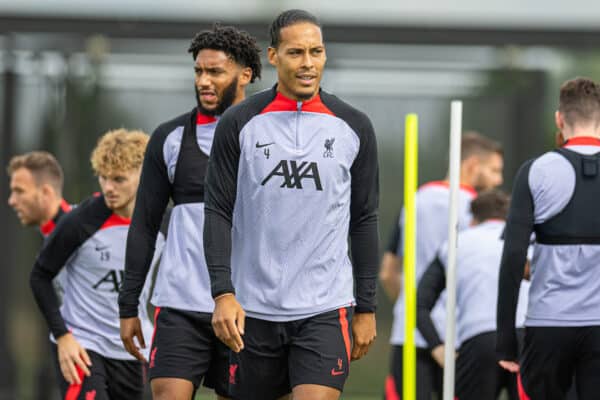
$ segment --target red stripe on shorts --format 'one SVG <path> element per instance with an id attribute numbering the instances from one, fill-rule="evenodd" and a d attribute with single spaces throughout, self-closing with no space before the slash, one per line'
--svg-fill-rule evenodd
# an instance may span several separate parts
<path id="1" fill-rule="evenodd" d="M 393 376 L 389 375 L 388 375 L 385 382 L 385 400 L 400 400 L 400 396 L 399 396 Z"/>
<path id="2" fill-rule="evenodd" d="M 350 364 L 351 352 L 351 343 L 349 333 L 349 329 L 347 317 L 347 308 L 339 308 L 339 314 L 340 318 L 339 319 L 343 338 L 347 354 L 348 361 Z"/>
<path id="3" fill-rule="evenodd" d="M 65 395 L 65 400 L 76 400 L 78 397 L 81 391 L 83 383 L 84 378 L 84 374 L 83 370 L 81 370 L 79 366 L 75 365 L 77 373 L 81 382 L 82 383 L 78 384 L 74 383 L 70 385 Z"/>
<path id="4" fill-rule="evenodd" d="M 521 376 L 520 373 L 517 373 L 517 383 L 519 399 L 522 400 L 530 400 L 530 398 L 526 393 L 522 384 Z"/>

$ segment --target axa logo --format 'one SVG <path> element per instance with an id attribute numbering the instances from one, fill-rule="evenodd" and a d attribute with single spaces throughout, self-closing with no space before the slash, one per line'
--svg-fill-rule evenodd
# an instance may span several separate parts
<path id="1" fill-rule="evenodd" d="M 118 292 L 121 286 L 122 282 L 124 278 L 124 270 L 110 270 L 96 283 L 92 286 L 95 290 L 111 292 Z"/>
<path id="2" fill-rule="evenodd" d="M 282 177 L 283 181 L 280 185 L 281 188 L 287 188 L 304 189 L 303 182 L 305 180 L 312 180 L 317 191 L 321 191 L 323 190 L 318 168 L 318 164 L 315 162 L 303 161 L 301 162 L 285 160 L 281 160 L 261 183 L 263 186 L 269 182 L 273 177 Z"/>

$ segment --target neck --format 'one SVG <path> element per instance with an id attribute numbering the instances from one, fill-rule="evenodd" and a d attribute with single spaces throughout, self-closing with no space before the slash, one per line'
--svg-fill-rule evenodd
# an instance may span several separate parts
<path id="1" fill-rule="evenodd" d="M 287 91 L 287 90 L 284 86 L 279 83 L 278 82 L 276 90 L 280 93 L 287 98 L 297 102 L 305 102 L 309 101 L 313 99 L 317 96 L 319 92 L 319 87 L 310 97 L 302 98 L 299 97 L 293 93 Z"/>
<path id="2" fill-rule="evenodd" d="M 135 203 L 135 199 L 129 203 L 125 206 L 117 209 L 112 209 L 113 213 L 119 216 L 124 218 L 131 219 L 133 214 Z"/>
<path id="3" fill-rule="evenodd" d="M 44 217 L 39 226 L 43 226 L 56 217 L 60 210 L 62 199 L 60 196 L 52 201 L 50 205 L 46 210 Z"/>
<path id="4" fill-rule="evenodd" d="M 600 139 L 600 125 L 589 124 L 587 125 L 576 125 L 575 127 L 571 127 L 565 126 L 563 132 L 564 139 L 568 140 L 568 139 L 576 137 L 592 137 Z"/>

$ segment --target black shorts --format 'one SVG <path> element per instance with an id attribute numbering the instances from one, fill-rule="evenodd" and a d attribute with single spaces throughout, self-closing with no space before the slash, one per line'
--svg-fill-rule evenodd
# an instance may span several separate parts
<path id="1" fill-rule="evenodd" d="M 149 376 L 150 380 L 157 378 L 178 378 L 190 381 L 196 390 L 202 384 L 206 387 L 214 389 L 217 394 L 226 397 L 228 396 L 228 382 L 229 350 L 215 335 L 211 324 L 212 314 L 206 313 L 178 310 L 170 308 L 157 308 L 155 312 L 155 330 L 153 336 L 149 362 Z"/>
<path id="2" fill-rule="evenodd" d="M 57 349 L 55 344 L 53 354 L 59 380 L 59 384 L 62 398 L 72 400 L 139 400 L 143 399 L 145 366 L 137 360 L 119 360 L 107 358 L 91 350 L 86 350 L 92 363 L 90 368 L 91 376 L 87 377 L 77 366 L 79 376 L 82 381 L 80 385 L 74 384 L 70 385 L 63 377 L 57 355 Z"/>
<path id="3" fill-rule="evenodd" d="M 496 399 L 503 388 L 508 391 L 509 399 L 518 400 L 517 385 L 517 375 L 506 370 L 499 366 L 495 349 L 496 341 L 496 332 L 485 332 L 477 335 L 467 340 L 461 345 L 456 363 L 456 380 L 455 389 L 457 400 L 475 400 Z"/>
<path id="4" fill-rule="evenodd" d="M 432 394 L 436 392 L 441 400 L 442 389 L 443 370 L 430 355 L 430 350 L 421 348 L 416 348 L 416 400 L 431 400 Z M 403 346 L 393 346 L 392 352 L 391 369 L 391 374 L 386 378 L 385 397 L 386 400 L 393 400 L 403 398 Z"/>
<path id="5" fill-rule="evenodd" d="M 524 349 L 521 357 L 520 368 L 522 387 L 525 395 L 530 399 L 541 400 L 565 399 L 574 377 L 577 396 L 579 400 L 599 399 L 598 390 L 600 386 L 600 325 L 590 327 L 527 327 L 525 331 Z"/>
<path id="6" fill-rule="evenodd" d="M 353 309 L 349 307 L 328 312 L 301 320 L 286 322 L 273 322 L 247 317 L 245 322 L 244 349 L 239 353 L 231 353 L 230 377 L 229 381 L 233 399 L 241 400 L 274 400 L 290 392 L 295 386 L 303 384 L 312 384 L 332 387 L 341 391 L 348 376 L 352 337 L 350 324 Z"/>

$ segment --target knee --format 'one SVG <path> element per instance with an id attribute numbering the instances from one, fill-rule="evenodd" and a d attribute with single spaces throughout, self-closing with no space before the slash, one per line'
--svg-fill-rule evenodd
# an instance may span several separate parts
<path id="1" fill-rule="evenodd" d="M 194 390 L 191 382 L 179 379 L 161 378 L 151 380 L 152 395 L 154 400 L 167 400 L 190 399 L 192 398 Z"/>

